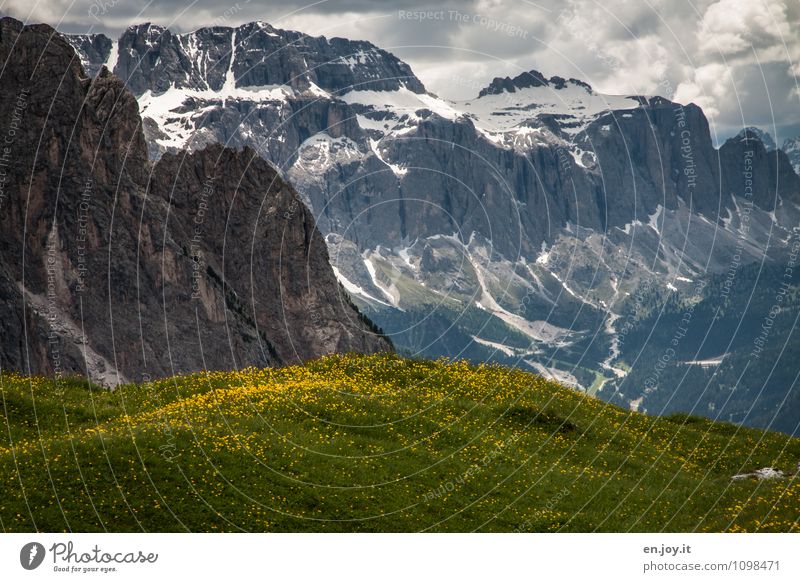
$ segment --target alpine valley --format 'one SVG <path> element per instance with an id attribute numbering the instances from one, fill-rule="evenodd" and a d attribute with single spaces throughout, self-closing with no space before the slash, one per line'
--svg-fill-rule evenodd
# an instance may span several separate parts
<path id="1" fill-rule="evenodd" d="M 255 150 L 296 187 L 324 235 L 336 276 L 360 309 L 388 334 L 400 352 L 429 357 L 448 356 L 520 366 L 619 404 L 654 413 L 683 411 L 795 433 L 798 419 L 787 412 L 800 401 L 793 389 L 797 366 L 785 365 L 798 313 L 797 290 L 792 267 L 797 256 L 800 215 L 799 140 L 790 140 L 779 150 L 768 133 L 749 127 L 716 149 L 702 109 L 656 96 L 600 94 L 582 80 L 547 77 L 534 70 L 509 78 L 494 78 L 469 101 L 453 103 L 428 92 L 406 63 L 368 42 L 309 36 L 254 22 L 234 28 L 216 26 L 180 35 L 150 23 L 129 27 L 117 40 L 98 35 L 67 36 L 89 73 L 97 76 L 104 67 L 122 79 L 138 100 L 150 157 L 156 160 L 182 148 L 197 152 L 215 143 Z M 780 291 L 780 322 L 763 338 L 763 326 Z"/>

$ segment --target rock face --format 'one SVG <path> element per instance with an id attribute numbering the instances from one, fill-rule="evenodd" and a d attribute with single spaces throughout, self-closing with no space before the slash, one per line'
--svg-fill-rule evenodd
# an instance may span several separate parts
<path id="1" fill-rule="evenodd" d="M 744 199 L 751 199 L 760 208 L 770 211 L 775 210 L 777 205 L 786 202 L 797 202 L 800 191 L 800 177 L 795 173 L 790 160 L 785 152 L 770 146 L 770 142 L 764 143 L 761 138 L 761 132 L 754 132 L 747 129 L 735 137 L 727 140 L 719 150 L 720 165 L 727 170 L 722 174 L 723 186 L 723 193 L 731 197 L 738 196 Z"/>
<path id="2" fill-rule="evenodd" d="M 13 137 L 3 155 L 3 188 L 0 211 L 0 282 L 3 340 L 0 346 L 1 367 L 31 373 L 81 373 L 108 385 L 186 371 L 294 362 L 334 351 L 373 351 L 390 349 L 390 345 L 352 305 L 337 283 L 322 239 L 313 218 L 291 186 L 251 149 L 236 151 L 215 145 L 195 152 L 164 155 L 158 163 L 150 164 L 136 100 L 120 80 L 103 68 L 95 78 L 88 78 L 71 46 L 46 25 L 27 26 L 6 17 L 0 21 L 0 56 L 7 64 L 2 73 L 0 101 L 15 106 L 0 117 L 0 133 Z M 101 54 L 105 44 L 95 40 L 86 42 Z"/>

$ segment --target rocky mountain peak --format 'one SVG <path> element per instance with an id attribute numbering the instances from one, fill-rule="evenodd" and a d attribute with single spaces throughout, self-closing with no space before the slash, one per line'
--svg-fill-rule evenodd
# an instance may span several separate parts
<path id="1" fill-rule="evenodd" d="M 771 137 L 765 132 L 756 128 L 745 128 L 738 135 L 728 139 L 719 150 L 720 161 L 726 170 L 722 175 L 723 183 L 730 194 L 741 196 L 746 192 L 750 194 L 756 205 L 771 212 L 785 201 L 797 204 L 800 200 L 800 177 L 793 170 L 790 159 L 784 151 L 770 147 Z"/>
<path id="2" fill-rule="evenodd" d="M 522 73 L 514 78 L 508 77 L 498 77 L 494 78 L 490 85 L 480 91 L 479 98 L 488 95 L 497 95 L 506 92 L 513 93 L 521 89 L 536 87 L 548 87 L 557 90 L 563 89 L 569 85 L 575 85 L 583 88 L 588 92 L 592 91 L 591 86 L 584 82 L 571 78 L 567 80 L 558 76 L 554 76 L 548 79 L 542 74 L 537 69 Z"/>
<path id="3" fill-rule="evenodd" d="M 735 137 L 735 139 L 744 140 L 756 140 L 761 142 L 767 151 L 773 151 L 778 149 L 776 144 L 770 133 L 764 130 L 754 126 L 750 126 L 742 129 Z"/>

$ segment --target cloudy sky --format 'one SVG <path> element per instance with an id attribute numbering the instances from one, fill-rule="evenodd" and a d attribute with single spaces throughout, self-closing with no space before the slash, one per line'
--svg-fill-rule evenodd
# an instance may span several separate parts
<path id="1" fill-rule="evenodd" d="M 234 25 L 257 19 L 310 34 L 369 40 L 407 60 L 430 91 L 453 100 L 472 97 L 495 76 L 515 75 L 534 68 L 548 75 L 581 78 L 603 92 L 619 94 L 659 94 L 683 103 L 694 102 L 704 107 L 719 142 L 746 125 L 756 125 L 783 139 L 800 133 L 800 0 L 467 0 L 323 0 L 319 1 L 205 0 L 0 0 L 0 11 L 28 22 L 46 21 L 64 32 L 104 32 L 115 36 L 129 24 L 151 21 L 181 32 L 211 24 Z"/>

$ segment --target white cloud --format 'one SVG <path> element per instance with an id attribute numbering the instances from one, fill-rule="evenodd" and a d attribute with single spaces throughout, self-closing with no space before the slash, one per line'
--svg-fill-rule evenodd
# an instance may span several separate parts
<path id="1" fill-rule="evenodd" d="M 677 102 L 686 103 L 693 102 L 703 109 L 707 117 L 714 121 L 720 114 L 719 103 L 726 100 L 735 93 L 731 81 L 731 69 L 721 63 L 710 63 L 693 70 L 689 80 L 681 82 L 677 86 L 674 98 Z"/>
<path id="2" fill-rule="evenodd" d="M 791 33 L 786 17 L 786 5 L 780 0 L 771 0 L 768 7 L 765 2 L 757 0 L 720 0 L 706 9 L 701 21 L 698 33 L 700 50 L 712 54 L 716 52 L 727 57 L 740 55 L 764 48 L 769 49 L 781 43 L 781 39 L 789 37 Z"/>

